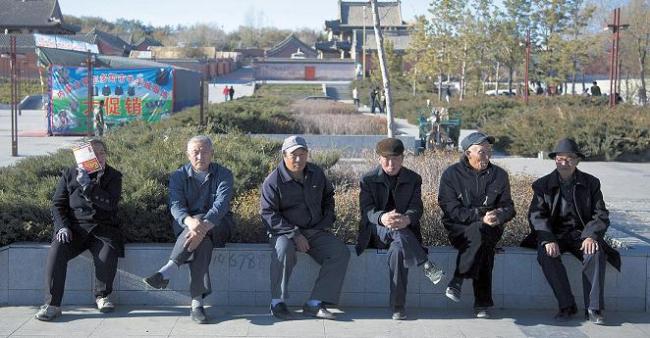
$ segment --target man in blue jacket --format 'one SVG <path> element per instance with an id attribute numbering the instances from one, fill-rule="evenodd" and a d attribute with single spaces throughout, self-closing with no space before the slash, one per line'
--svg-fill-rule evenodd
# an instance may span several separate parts
<path id="1" fill-rule="evenodd" d="M 271 279 L 271 314 L 278 319 L 290 319 L 292 316 L 287 307 L 285 301 L 289 296 L 289 280 L 296 261 L 296 251 L 308 253 L 321 267 L 310 297 L 303 307 L 303 315 L 326 319 L 335 319 L 335 315 L 326 308 L 325 304 L 337 304 L 339 298 L 350 255 L 349 248 L 329 231 L 335 220 L 334 189 L 319 166 L 307 162 L 308 156 L 307 144 L 303 137 L 291 136 L 284 140 L 282 147 L 283 160 L 279 165 L 265 180 L 262 187 L 261 202 L 261 216 L 269 237 L 269 242 L 275 251 L 272 256 L 270 269 Z"/>
<path id="2" fill-rule="evenodd" d="M 203 299 L 212 292 L 209 271 L 213 247 L 223 247 L 230 236 L 232 225 L 232 216 L 230 210 L 230 203 L 233 193 L 233 177 L 230 170 L 212 161 L 214 151 L 211 139 L 206 136 L 195 136 L 187 142 L 187 156 L 190 162 L 171 174 L 169 186 L 170 209 L 174 220 L 172 225 L 177 238 L 169 260 L 159 271 L 144 279 L 145 284 L 157 289 L 164 289 L 168 285 L 171 275 L 177 271 L 182 264 L 188 263 L 190 272 L 191 319 L 200 324 L 208 323 L 203 304 Z"/>

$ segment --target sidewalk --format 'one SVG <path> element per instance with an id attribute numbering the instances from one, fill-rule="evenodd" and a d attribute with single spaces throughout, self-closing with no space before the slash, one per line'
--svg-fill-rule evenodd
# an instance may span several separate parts
<path id="1" fill-rule="evenodd" d="M 18 116 L 18 157 L 11 157 L 11 110 L 0 109 L 0 167 L 8 166 L 14 164 L 19 160 L 27 157 L 39 155 L 44 155 L 51 152 L 55 152 L 59 149 L 68 147 L 80 141 L 82 137 L 75 136 L 71 137 L 61 137 L 63 136 L 51 137 L 47 137 L 47 128 L 45 118 L 41 110 L 23 110 L 22 115 Z"/>
<path id="2" fill-rule="evenodd" d="M 346 308 L 344 314 L 337 310 L 338 320 L 330 321 L 307 318 L 296 312 L 296 320 L 280 322 L 271 317 L 266 308 L 208 308 L 207 312 L 212 319 L 211 324 L 199 325 L 190 320 L 188 307 L 120 307 L 112 314 L 102 315 L 92 308 L 64 307 L 64 315 L 53 322 L 42 322 L 32 318 L 37 307 L 0 307 L 0 336 L 14 337 L 27 336 L 60 336 L 113 337 L 136 336 L 176 337 L 199 336 L 238 337 L 460 337 L 610 337 L 650 337 L 650 314 L 626 313 L 607 313 L 608 326 L 597 326 L 584 321 L 578 316 L 573 320 L 558 326 L 552 319 L 553 312 L 494 310 L 492 319 L 474 319 L 467 310 L 446 311 L 423 309 L 412 309 L 407 312 L 409 319 L 404 321 L 393 321 L 387 308 Z"/>

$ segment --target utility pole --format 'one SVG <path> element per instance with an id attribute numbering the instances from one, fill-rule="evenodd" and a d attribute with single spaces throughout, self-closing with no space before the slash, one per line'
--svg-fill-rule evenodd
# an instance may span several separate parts
<path id="1" fill-rule="evenodd" d="M 12 156 L 14 157 L 18 156 L 18 129 L 17 124 L 19 107 L 18 96 L 17 71 L 17 62 L 16 39 L 15 35 L 10 35 L 10 65 L 11 87 L 11 138 Z"/>
<path id="2" fill-rule="evenodd" d="M 93 63 L 94 65 L 93 55 L 89 49 L 86 56 L 87 78 L 87 116 L 86 123 L 87 131 L 86 136 L 91 138 L 93 134 L 93 126 L 92 122 L 93 118 L 94 102 L 94 95 L 93 72 Z"/>
<path id="3" fill-rule="evenodd" d="M 373 14 L 374 30 L 376 38 L 377 50 L 383 82 L 383 84 L 386 100 L 387 129 L 388 137 L 393 137 L 394 133 L 393 126 L 394 124 L 392 112 L 392 96 L 389 75 L 386 63 L 386 55 L 384 54 L 383 43 L 383 36 L 381 31 L 379 15 L 377 5 L 377 0 L 370 0 Z"/>
<path id="4" fill-rule="evenodd" d="M 612 42 L 610 62 L 610 93 L 609 98 L 610 108 L 614 108 L 617 103 L 617 92 L 619 75 L 619 50 L 620 30 L 629 27 L 629 24 L 620 24 L 620 7 L 613 10 L 613 24 L 608 24 L 606 29 L 612 31 Z"/>

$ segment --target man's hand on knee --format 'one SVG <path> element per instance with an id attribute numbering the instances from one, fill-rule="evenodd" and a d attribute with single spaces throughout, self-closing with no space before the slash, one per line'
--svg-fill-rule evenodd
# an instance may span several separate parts
<path id="1" fill-rule="evenodd" d="M 545 244 L 545 249 L 548 256 L 553 257 L 557 257 L 560 255 L 560 251 L 559 246 L 556 242 L 549 242 Z"/>
<path id="2" fill-rule="evenodd" d="M 296 234 L 293 238 L 293 240 L 296 246 L 296 249 L 300 252 L 306 253 L 310 248 L 308 241 L 304 235 L 300 234 Z"/>
<path id="3" fill-rule="evenodd" d="M 189 252 L 193 252 L 199 245 L 203 239 L 205 235 L 205 233 L 201 233 L 194 231 L 190 230 L 186 235 L 186 240 L 184 244 L 184 246 Z"/>
<path id="4" fill-rule="evenodd" d="M 598 251 L 599 247 L 597 242 L 591 238 L 588 237 L 583 241 L 580 249 L 582 250 L 584 254 L 590 255 L 595 254 L 597 250 Z"/>

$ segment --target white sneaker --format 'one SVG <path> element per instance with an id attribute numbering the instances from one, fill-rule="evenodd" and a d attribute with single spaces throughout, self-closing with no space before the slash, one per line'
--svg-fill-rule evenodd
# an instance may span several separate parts
<path id="1" fill-rule="evenodd" d="M 35 318 L 42 321 L 50 321 L 60 316 L 61 316 L 62 312 L 60 307 L 44 304 L 35 315 Z"/>
<path id="2" fill-rule="evenodd" d="M 102 313 L 106 313 L 114 311 L 115 307 L 115 305 L 110 301 L 108 297 L 97 297 L 96 299 L 96 303 L 98 310 Z"/>

